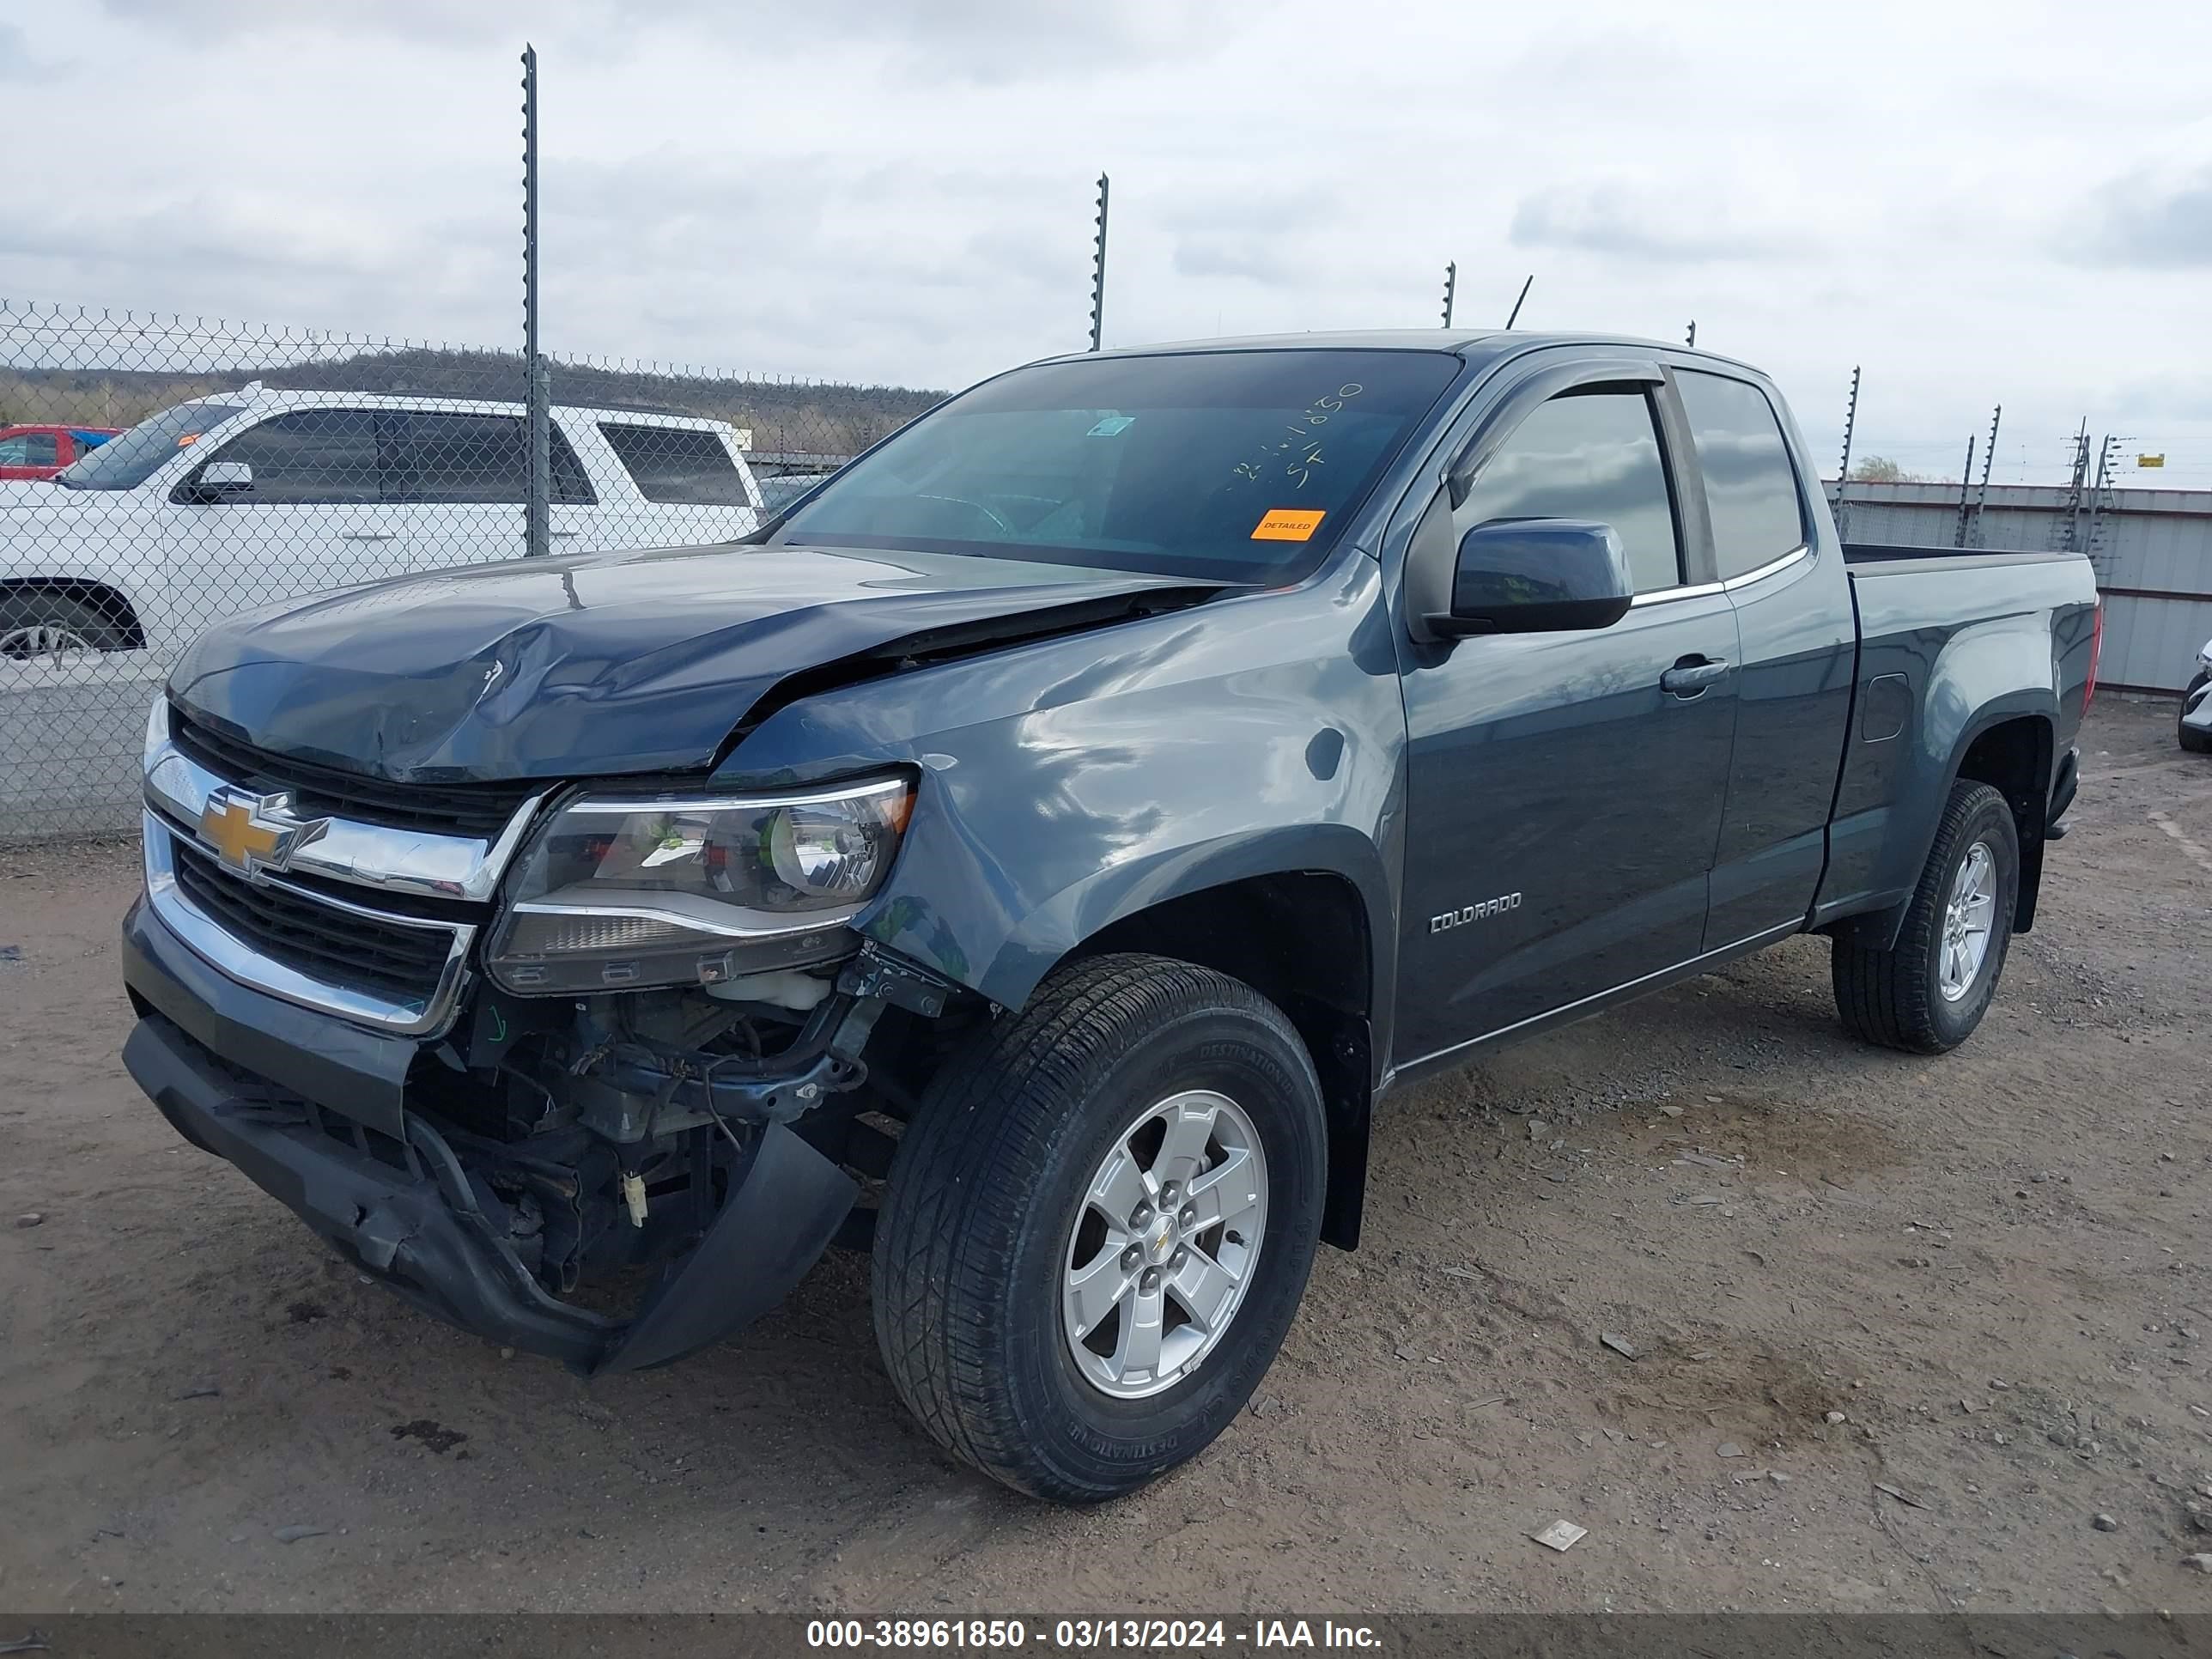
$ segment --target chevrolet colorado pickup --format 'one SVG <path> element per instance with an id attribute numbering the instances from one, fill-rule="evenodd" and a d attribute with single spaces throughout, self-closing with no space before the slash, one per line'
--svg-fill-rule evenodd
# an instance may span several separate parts
<path id="1" fill-rule="evenodd" d="M 2094 686 L 2099 610 L 2082 558 L 1844 548 L 1783 400 L 1758 372 L 1705 353 L 1615 339 L 1425 331 L 1256 339 L 1091 355 L 1019 368 L 943 403 L 736 544 L 446 570 L 268 608 L 207 633 L 178 662 L 145 732 L 144 894 L 125 923 L 130 1071 L 182 1136 L 235 1164 L 364 1271 L 460 1328 L 599 1374 L 665 1363 L 737 1331 L 775 1304 L 833 1242 L 872 1249 L 876 1334 L 891 1385 L 943 1446 L 1019 1490 L 1074 1503 L 1127 1492 L 1203 1449 L 1237 1413 L 1285 1338 L 1318 1243 L 1358 1243 L 1371 1110 L 1397 1086 L 1801 932 L 1828 936 L 1841 1019 L 1867 1041 L 1932 1054 L 1965 1040 L 1988 1006 L 2075 788 L 2075 733 Z"/>

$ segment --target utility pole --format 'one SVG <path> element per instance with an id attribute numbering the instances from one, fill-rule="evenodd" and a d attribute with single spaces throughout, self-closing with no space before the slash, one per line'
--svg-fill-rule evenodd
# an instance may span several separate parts
<path id="1" fill-rule="evenodd" d="M 550 551 L 550 375 L 540 352 L 538 266 L 538 142 L 537 62 L 534 47 L 526 43 L 521 57 L 524 167 L 524 333 L 527 388 L 528 476 L 526 493 L 526 554 L 543 557 Z"/>
<path id="2" fill-rule="evenodd" d="M 1694 348 L 1696 342 L 1697 324 L 1694 318 L 1688 322 L 1686 341 L 1687 346 Z"/>
<path id="3" fill-rule="evenodd" d="M 1452 325 L 1455 287 L 1455 262 L 1447 262 L 1442 313 L 1442 326 L 1448 331 Z"/>
<path id="4" fill-rule="evenodd" d="M 1106 276 L 1109 190 L 1109 177 L 1103 172 L 1097 181 L 1097 227 L 1091 304 L 1090 350 L 1096 352 L 1102 348 L 1103 313 Z"/>
<path id="5" fill-rule="evenodd" d="M 1504 326 L 1509 332 L 1512 328 L 1533 283 L 1533 272 L 1526 279 Z"/>

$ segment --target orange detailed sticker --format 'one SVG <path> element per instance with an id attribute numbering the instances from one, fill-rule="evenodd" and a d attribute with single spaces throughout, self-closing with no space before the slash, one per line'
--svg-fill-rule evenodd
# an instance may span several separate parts
<path id="1" fill-rule="evenodd" d="M 1318 509 L 1272 509 L 1265 513 L 1250 539 L 1302 542 L 1310 538 L 1325 515 L 1325 511 Z"/>

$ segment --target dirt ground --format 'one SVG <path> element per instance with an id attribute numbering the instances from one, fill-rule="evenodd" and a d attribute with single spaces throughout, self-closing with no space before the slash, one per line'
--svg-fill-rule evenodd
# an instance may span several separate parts
<path id="1" fill-rule="evenodd" d="M 2212 1484 L 2212 1246 L 2205 1236 L 2212 1107 L 2212 763 L 2178 752 L 2170 705 L 2106 701 L 2087 728 L 2076 833 L 2053 850 L 2039 929 L 2016 943 L 1996 1006 L 1974 1040 L 1948 1059 L 1920 1060 L 1856 1047 L 1832 1018 L 1824 943 L 1803 939 L 1395 1097 L 1378 1126 L 1365 1248 L 1322 1254 L 1300 1321 L 1249 1413 L 1204 1457 L 1131 1502 L 1077 1514 L 1016 1498 L 953 1465 L 903 1419 L 874 1354 L 863 1260 L 836 1255 L 748 1337 L 672 1369 L 595 1384 L 456 1334 L 363 1282 L 240 1175 L 179 1143 L 124 1073 L 115 926 L 136 885 L 131 848 L 71 845 L 0 854 L 0 1604 L 22 1610 L 1346 1611 L 1434 1609 L 2212 1609 L 2212 1579 L 2181 1564 L 2212 1542 L 2185 1506 Z M 1558 1517 L 1590 1530 L 1565 1555 L 1528 1537 Z"/>

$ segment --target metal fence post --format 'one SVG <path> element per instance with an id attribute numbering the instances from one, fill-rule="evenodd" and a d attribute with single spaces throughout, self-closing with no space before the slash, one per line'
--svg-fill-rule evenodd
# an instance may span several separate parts
<path id="1" fill-rule="evenodd" d="M 1971 502 L 1971 492 L 1973 463 L 1976 452 L 1976 435 L 1970 434 L 1961 475 L 1959 501 L 1953 545 L 1960 549 L 1966 546 Z"/>
<path id="2" fill-rule="evenodd" d="M 1984 544 L 1983 523 L 2002 416 L 2002 404 L 1994 408 L 1991 428 L 1984 453 L 1980 483 L 1973 507 L 1972 525 L 1966 544 L 1978 547 Z"/>
<path id="3" fill-rule="evenodd" d="M 2084 551 L 2081 528 L 2085 508 L 2084 493 L 2087 486 L 2088 441 L 2086 416 L 2073 441 L 2074 453 L 2066 496 L 2059 515 L 2054 519 L 2052 544 L 2055 550 Z"/>
<path id="4" fill-rule="evenodd" d="M 1838 537 L 1840 540 L 1846 532 L 1848 509 L 1846 494 L 1850 478 L 1850 461 L 1862 368 L 1855 365 L 1848 398 L 1833 514 Z"/>
<path id="5" fill-rule="evenodd" d="M 1097 181 L 1097 227 L 1089 349 L 1095 352 L 1102 349 L 1103 303 L 1105 293 L 1110 181 L 1108 175 L 1102 173 Z"/>
<path id="6" fill-rule="evenodd" d="M 524 214 L 524 328 L 526 368 L 527 377 L 528 475 L 526 495 L 526 554 L 543 557 L 550 551 L 550 373 L 539 349 L 537 64 L 534 47 L 526 44 L 521 58 L 523 66 Z"/>

